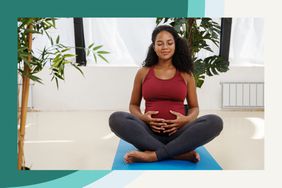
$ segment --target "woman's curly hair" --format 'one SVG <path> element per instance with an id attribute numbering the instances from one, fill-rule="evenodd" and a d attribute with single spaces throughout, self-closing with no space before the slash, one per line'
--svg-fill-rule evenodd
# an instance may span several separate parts
<path id="1" fill-rule="evenodd" d="M 161 31 L 165 31 L 169 32 L 173 36 L 175 43 L 175 52 L 172 58 L 172 62 L 174 66 L 178 71 L 183 72 L 189 73 L 189 74 L 193 72 L 193 65 L 191 57 L 186 40 L 180 37 L 174 28 L 168 25 L 162 25 L 155 28 L 152 34 L 152 43 L 149 47 L 145 61 L 143 63 L 143 67 L 150 67 L 157 64 L 158 62 L 158 57 L 153 47 L 155 43 L 156 37 Z"/>

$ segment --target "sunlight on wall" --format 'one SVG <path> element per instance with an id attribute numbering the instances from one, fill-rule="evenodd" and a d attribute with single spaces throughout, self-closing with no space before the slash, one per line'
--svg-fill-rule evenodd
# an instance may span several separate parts
<path id="1" fill-rule="evenodd" d="M 106 135 L 101 138 L 101 139 L 105 140 L 113 138 L 115 135 L 114 133 L 110 133 Z"/>
<path id="2" fill-rule="evenodd" d="M 246 119 L 251 122 L 254 127 L 255 130 L 253 135 L 252 138 L 253 139 L 264 139 L 264 119 L 256 117 L 250 117 L 246 118 Z"/>

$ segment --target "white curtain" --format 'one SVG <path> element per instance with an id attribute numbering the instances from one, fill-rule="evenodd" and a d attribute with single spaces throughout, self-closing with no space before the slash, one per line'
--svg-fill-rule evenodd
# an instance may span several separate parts
<path id="1" fill-rule="evenodd" d="M 103 45 L 103 50 L 111 52 L 109 54 L 105 54 L 105 56 L 110 63 L 108 65 L 123 66 L 140 66 L 145 59 L 148 48 L 151 43 L 151 34 L 155 26 L 155 18 L 83 18 L 84 24 L 85 44 L 87 48 L 93 42 L 97 45 Z M 90 55 L 87 57 L 87 61 L 91 64 L 95 64 L 94 57 Z M 108 64 L 99 59 L 98 59 L 98 64 Z"/>
<path id="2" fill-rule="evenodd" d="M 244 65 L 242 66 L 248 65 L 252 66 L 253 65 L 264 65 L 263 56 L 263 49 L 264 43 L 263 39 L 264 27 L 264 22 L 262 18 L 233 18 L 232 21 L 231 39 L 230 44 L 230 52 L 229 57 L 231 65 Z"/>

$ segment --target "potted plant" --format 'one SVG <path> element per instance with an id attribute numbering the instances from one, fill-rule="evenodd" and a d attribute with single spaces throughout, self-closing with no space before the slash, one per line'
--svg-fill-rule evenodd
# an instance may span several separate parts
<path id="1" fill-rule="evenodd" d="M 188 44 L 193 63 L 194 63 L 194 72 L 193 72 L 196 81 L 197 87 L 201 87 L 203 85 L 204 81 L 206 75 L 211 76 L 216 75 L 220 72 L 225 72 L 229 70 L 229 63 L 222 57 L 218 55 L 214 55 L 207 57 L 203 59 L 196 56 L 200 50 L 205 50 L 213 52 L 208 42 L 209 41 L 219 47 L 220 41 L 220 34 L 221 28 L 219 24 L 210 18 L 156 18 L 156 24 L 164 23 L 173 26 L 181 37 L 186 39 Z"/>
<path id="2" fill-rule="evenodd" d="M 65 66 L 69 65 L 75 68 L 83 74 L 83 73 L 74 59 L 73 59 L 76 55 L 69 52 L 73 47 L 66 46 L 60 42 L 60 36 L 57 36 L 55 40 L 48 34 L 49 29 L 56 28 L 56 18 L 18 18 L 18 72 L 22 79 L 22 89 L 21 104 L 20 113 L 18 113 L 18 118 L 20 126 L 18 133 L 18 169 L 26 169 L 24 162 L 24 142 L 28 99 L 29 93 L 30 79 L 38 83 L 42 83 L 42 81 L 36 74 L 40 72 L 48 63 L 50 67 L 50 74 L 53 80 L 55 80 L 57 88 L 59 87 L 58 80 L 64 80 L 64 74 Z M 40 50 L 40 55 L 35 55 L 35 54 L 32 48 L 33 41 L 35 36 L 43 35 L 43 33 L 47 35 L 51 45 Z M 105 51 L 101 51 L 102 45 L 96 46 L 92 42 L 88 47 L 83 49 L 87 51 L 87 56 L 92 52 L 95 60 L 97 63 L 97 56 L 101 58 L 103 61 L 107 61 L 103 54 L 108 54 L 109 52 Z M 75 47 L 78 48 L 83 48 L 81 47 Z"/>

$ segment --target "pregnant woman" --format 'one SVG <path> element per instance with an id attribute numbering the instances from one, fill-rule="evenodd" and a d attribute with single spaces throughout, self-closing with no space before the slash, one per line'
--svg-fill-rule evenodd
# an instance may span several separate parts
<path id="1" fill-rule="evenodd" d="M 141 162 L 150 162 L 171 159 L 188 160 L 194 162 L 198 162 L 200 158 L 199 154 L 195 152 L 196 148 L 207 143 L 219 135 L 223 128 L 223 121 L 219 116 L 211 114 L 203 116 L 198 118 L 199 110 L 196 89 L 195 80 L 192 73 L 193 69 L 193 65 L 186 41 L 179 36 L 173 27 L 164 25 L 155 28 L 152 34 L 152 41 L 142 68 L 138 71 L 135 77 L 129 108 L 130 113 L 124 112 L 114 112 L 109 119 L 109 124 L 112 131 L 120 138 L 134 145 L 139 151 L 131 151 L 125 154 L 124 159 L 126 163 Z M 145 101 L 145 113 L 140 112 L 140 104 L 143 97 Z M 184 107 L 184 102 L 186 98 L 189 109 L 187 113 Z"/>

